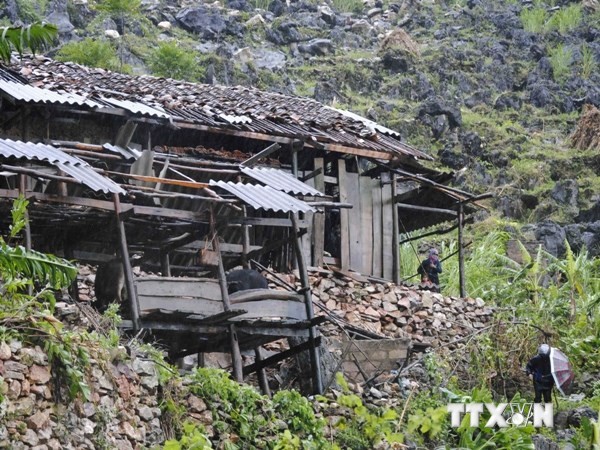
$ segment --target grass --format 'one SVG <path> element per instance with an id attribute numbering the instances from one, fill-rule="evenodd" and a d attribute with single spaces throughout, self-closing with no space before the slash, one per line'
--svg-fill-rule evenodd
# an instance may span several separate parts
<path id="1" fill-rule="evenodd" d="M 582 8 L 580 4 L 573 4 L 565 8 L 562 8 L 555 12 L 546 25 L 547 31 L 558 30 L 560 34 L 565 35 L 574 30 L 578 27 L 582 20 Z"/>
<path id="2" fill-rule="evenodd" d="M 550 50 L 550 61 L 553 71 L 554 80 L 558 83 L 563 83 L 569 75 L 573 56 L 573 50 L 559 43 L 555 48 Z"/>
<path id="3" fill-rule="evenodd" d="M 362 0 L 333 0 L 332 2 L 334 10 L 344 13 L 357 13 L 362 11 L 364 7 L 364 4 Z"/>
<path id="4" fill-rule="evenodd" d="M 598 66 L 595 60 L 593 51 L 590 49 L 589 45 L 585 44 L 581 46 L 581 76 L 588 80 L 592 73 L 596 72 Z"/>
<path id="5" fill-rule="evenodd" d="M 523 9 L 520 15 L 521 22 L 525 30 L 529 32 L 538 34 L 543 32 L 544 30 L 547 18 L 547 13 L 545 9 L 541 7 L 534 7 L 530 9 Z"/>

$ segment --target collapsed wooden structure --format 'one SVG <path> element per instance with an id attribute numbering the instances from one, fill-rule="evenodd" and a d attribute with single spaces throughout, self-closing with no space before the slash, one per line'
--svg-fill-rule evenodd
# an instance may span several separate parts
<path id="1" fill-rule="evenodd" d="M 222 350 L 231 351 L 238 380 L 250 369 L 241 367 L 240 352 L 286 336 L 306 337 L 309 343 L 294 351 L 311 349 L 315 392 L 319 392 L 318 336 L 307 279 L 301 292 L 282 298 L 272 292 L 251 292 L 229 299 L 224 279 L 226 269 L 255 260 L 280 271 L 296 269 L 306 278 L 306 265 L 333 264 L 368 275 L 399 281 L 398 236 L 403 233 L 452 219 L 461 225 L 465 207 L 477 198 L 444 185 L 450 177 L 423 167 L 419 161 L 432 158 L 404 143 L 397 133 L 361 117 L 305 99 L 240 87 L 208 86 L 144 76 L 134 77 L 41 58 L 27 57 L 16 65 L 0 68 L 0 163 L 0 195 L 4 212 L 11 206 L 6 201 L 23 194 L 30 200 L 27 245 L 85 262 L 99 263 L 119 253 L 124 262 L 133 330 L 149 329 L 169 343 L 171 354 L 179 356 L 198 351 Z M 140 253 L 143 269 L 162 273 L 162 279 L 134 279 L 129 256 Z M 260 369 L 273 360 L 255 363 L 254 369 Z M 212 263 L 203 259 L 213 251 Z"/>

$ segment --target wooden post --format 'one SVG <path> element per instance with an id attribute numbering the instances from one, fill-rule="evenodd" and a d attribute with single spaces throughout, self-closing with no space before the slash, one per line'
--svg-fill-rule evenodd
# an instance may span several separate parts
<path id="1" fill-rule="evenodd" d="M 214 208 L 211 204 L 211 233 L 213 236 L 213 249 L 217 252 L 218 266 L 218 276 L 221 293 L 224 307 L 224 311 L 231 311 L 226 278 L 222 257 L 220 250 L 219 237 L 217 233 L 212 234 L 214 227 L 215 220 L 214 215 Z M 228 328 L 230 340 L 230 348 L 232 360 L 233 374 L 236 381 L 243 382 L 243 371 L 241 354 L 236 329 L 234 324 L 229 324 Z"/>
<path id="2" fill-rule="evenodd" d="M 459 278 L 460 294 L 462 298 L 466 297 L 465 281 L 464 264 L 463 234 L 463 204 L 459 202 L 458 221 L 458 240 L 459 274 Z"/>
<path id="3" fill-rule="evenodd" d="M 244 222 L 242 229 L 243 234 L 242 251 L 242 264 L 244 268 L 249 269 L 251 268 L 250 263 L 248 258 L 248 254 L 250 249 L 250 244 L 249 225 Z M 246 218 L 247 216 L 247 210 L 245 205 L 242 206 L 243 217 Z"/>
<path id="4" fill-rule="evenodd" d="M 166 251 L 161 251 L 160 255 L 161 265 L 161 270 L 163 274 L 163 276 L 167 277 L 171 277 L 171 270 L 169 253 Z"/>
<path id="5" fill-rule="evenodd" d="M 312 295 L 309 282 L 308 273 L 299 236 L 298 225 L 296 215 L 292 213 L 290 215 L 292 223 L 292 232 L 294 237 L 293 241 L 296 253 L 299 272 L 301 280 L 303 294 L 305 299 L 305 303 L 307 318 L 310 322 L 314 318 L 314 314 L 312 300 Z M 319 353 L 315 343 L 317 330 L 313 325 L 309 329 L 309 339 L 313 381 L 313 390 L 315 394 L 322 394 L 322 387 L 321 370 Z"/>
<path id="6" fill-rule="evenodd" d="M 264 368 L 260 367 L 257 371 L 257 374 L 260 387 L 261 390 L 264 395 L 271 396 L 270 388 L 269 387 L 268 382 Z M 257 347 L 254 349 L 255 353 L 255 359 L 258 364 L 263 360 L 261 352 L 261 347 Z"/>
<path id="7" fill-rule="evenodd" d="M 32 246 L 31 231 L 29 219 L 28 209 L 25 209 L 24 215 L 25 225 L 24 229 L 25 237 L 25 247 L 27 251 L 30 251 Z M 27 179 L 25 174 L 19 174 L 19 195 L 26 199 L 26 187 Z M 33 296 L 33 286 L 29 284 L 28 289 L 28 295 Z"/>
<path id="8" fill-rule="evenodd" d="M 121 258 L 124 269 L 126 288 L 127 289 L 134 332 L 136 332 L 140 329 L 139 316 L 139 306 L 133 280 L 133 273 L 129 257 L 124 223 L 121 217 L 121 206 L 119 196 L 119 194 L 115 193 L 113 195 L 114 208 L 117 222 L 117 229 L 119 236 L 120 250 Z"/>
<path id="9" fill-rule="evenodd" d="M 340 209 L 340 252 L 341 268 L 344 270 L 348 270 L 350 263 L 350 248 L 349 225 L 349 213 L 347 209 Z M 338 177 L 339 199 L 340 203 L 347 203 L 348 200 L 346 169 L 346 161 L 342 158 L 338 160 Z"/>
<path id="10" fill-rule="evenodd" d="M 24 213 L 25 225 L 24 229 L 25 233 L 25 246 L 28 251 L 31 250 L 32 245 L 31 236 L 31 230 L 29 220 L 29 216 L 27 208 Z M 27 179 L 25 174 L 19 174 L 19 194 L 25 198 L 26 198 L 26 187 Z"/>
<path id="11" fill-rule="evenodd" d="M 392 264 L 393 276 L 392 280 L 397 285 L 400 281 L 400 272 L 399 249 L 399 225 L 398 208 L 396 204 L 397 186 L 397 175 L 394 173 L 391 174 L 391 184 L 392 200 L 391 204 L 392 208 L 392 254 Z"/>
<path id="12" fill-rule="evenodd" d="M 323 267 L 324 241 L 325 219 L 325 211 L 321 213 L 317 212 L 313 213 L 313 222 L 312 237 L 313 241 L 312 252 L 312 264 L 316 267 Z M 325 171 L 324 162 L 324 158 L 320 157 L 314 159 L 314 169 L 316 170 L 321 169 L 321 171 L 314 179 L 314 188 L 325 194 L 324 169 Z"/>

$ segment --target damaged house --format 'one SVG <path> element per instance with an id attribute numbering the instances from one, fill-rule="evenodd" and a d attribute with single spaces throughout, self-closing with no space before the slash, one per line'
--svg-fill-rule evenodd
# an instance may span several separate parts
<path id="1" fill-rule="evenodd" d="M 29 200 L 29 223 L 24 245 L 86 263 L 97 264 L 121 257 L 130 312 L 124 326 L 136 332 L 149 329 L 154 339 L 164 342 L 173 358 L 196 353 L 219 351 L 231 353 L 235 379 L 308 349 L 311 357 L 314 392 L 322 391 L 318 350 L 320 317 L 314 317 L 306 267 L 333 267 L 380 279 L 399 281 L 398 235 L 452 219 L 461 227 L 465 206 L 477 198 L 444 185 L 452 176 L 427 169 L 421 163 L 432 158 L 402 141 L 400 134 L 354 114 L 325 106 L 313 100 L 260 91 L 253 88 L 205 85 L 147 76 L 130 76 L 27 55 L 17 64 L 0 67 L 0 193 L 3 227 L 7 228 L 12 200 L 22 194 Z M 228 294 L 224 272 L 239 266 L 299 272 L 303 287 L 299 292 L 256 290 Z M 285 337 L 306 341 L 279 355 L 261 361 L 260 346 Z M 143 270 L 161 276 L 135 277 L 130 262 L 135 254 Z M 252 367 L 242 367 L 241 352 L 254 350 L 257 357 Z"/>

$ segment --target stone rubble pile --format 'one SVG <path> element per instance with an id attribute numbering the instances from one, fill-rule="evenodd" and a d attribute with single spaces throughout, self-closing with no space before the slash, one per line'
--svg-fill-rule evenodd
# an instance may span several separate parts
<path id="1" fill-rule="evenodd" d="M 453 342 L 487 326 L 493 316 L 493 310 L 485 305 L 483 299 L 448 297 L 426 290 L 419 290 L 417 286 L 396 285 L 392 283 L 377 283 L 358 275 L 346 275 L 336 272 L 319 270 L 310 272 L 309 275 L 316 315 L 327 314 L 355 326 L 386 337 L 397 338 L 410 337 L 414 342 L 437 347 L 444 344 L 450 349 L 454 347 Z M 285 281 L 299 289 L 301 285 L 298 274 L 282 276 Z M 336 329 L 330 325 L 321 330 L 326 334 L 329 327 L 332 332 Z"/>

